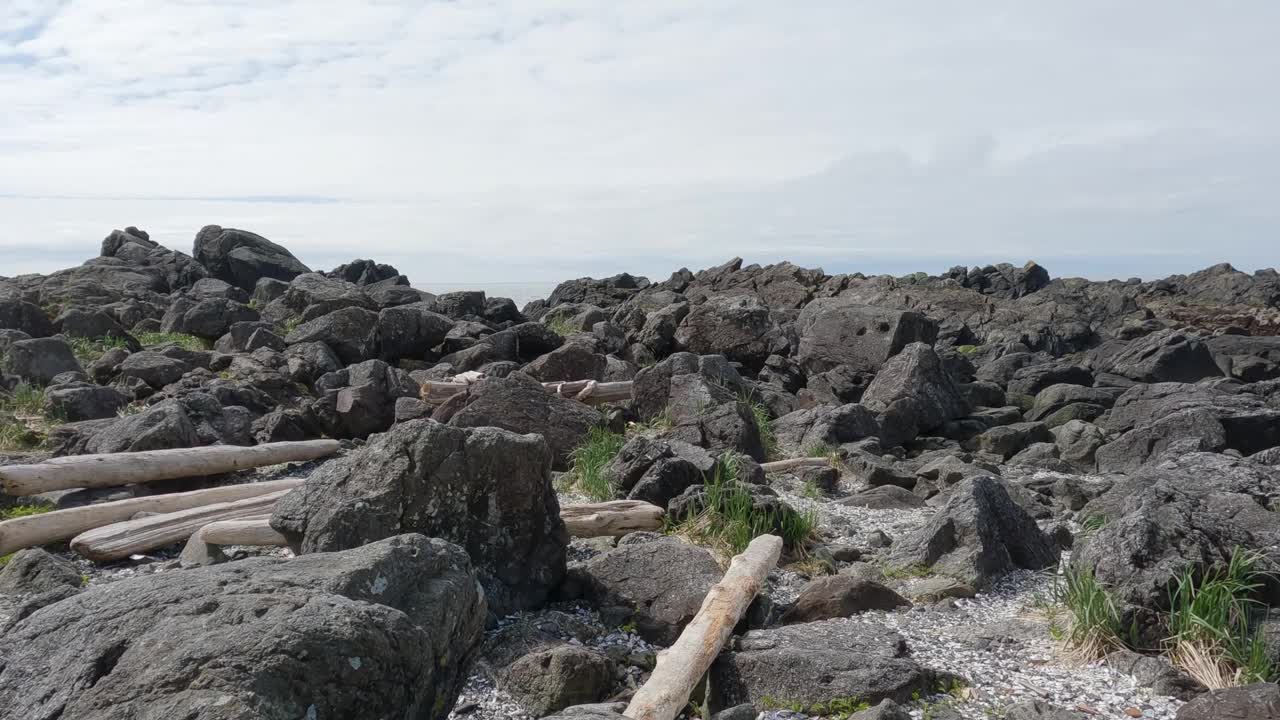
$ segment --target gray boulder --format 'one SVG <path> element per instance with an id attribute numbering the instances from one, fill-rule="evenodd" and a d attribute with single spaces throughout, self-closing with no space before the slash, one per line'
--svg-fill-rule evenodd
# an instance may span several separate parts
<path id="1" fill-rule="evenodd" d="M 120 374 L 125 377 L 133 377 L 143 381 L 152 388 L 158 390 L 181 379 L 183 375 L 194 369 L 192 364 L 154 350 L 146 350 L 129 355 L 120 363 Z"/>
<path id="2" fill-rule="evenodd" d="M 39 306 L 15 297 L 0 297 L 0 329 L 8 329 L 20 331 L 34 338 L 47 337 L 55 332 L 52 323 L 45 313 Z"/>
<path id="3" fill-rule="evenodd" d="M 0 594 L 36 595 L 65 588 L 80 589 L 84 583 L 80 571 L 69 562 L 40 549 L 33 548 L 17 552 L 0 570 Z"/>
<path id="4" fill-rule="evenodd" d="M 318 554 L 289 560 L 258 558 L 204 568 L 152 574 L 96 587 L 42 608 L 4 628 L 0 638 L 0 717 L 9 719 L 114 720 L 185 717 L 212 720 L 380 717 L 401 720 L 443 720 L 452 707 L 484 625 L 485 607 L 465 552 L 445 541 L 404 534 L 347 552 Z"/>
<path id="5" fill-rule="evenodd" d="M 945 369 L 939 357 L 931 347 L 922 343 L 912 343 L 885 363 L 863 395 L 862 404 L 870 410 L 880 414 L 881 436 L 886 445 L 899 445 L 914 438 L 920 433 L 940 428 L 946 421 L 966 416 L 970 409 L 961 391 Z"/>
<path id="6" fill-rule="evenodd" d="M 1055 545 L 1040 529 L 1033 518 L 1011 498 L 1003 482 L 993 477 L 977 477 L 963 481 L 955 486 L 945 506 L 922 528 L 896 541 L 890 555 L 890 564 L 899 567 L 927 567 L 978 588 L 984 587 L 999 576 L 1018 568 L 1039 570 L 1056 565 L 1059 553 Z"/>
<path id="7" fill-rule="evenodd" d="M 1246 686 L 1222 689 L 1209 692 L 1179 708 L 1175 720 L 1280 720 L 1280 685 L 1273 683 L 1258 683 Z"/>
<path id="8" fill-rule="evenodd" d="M 539 357 L 528 364 L 522 371 L 541 382 L 581 380 L 603 380 L 607 365 L 607 360 L 605 356 L 592 351 L 590 347 L 574 342 L 570 342 Z"/>
<path id="9" fill-rule="evenodd" d="M 51 386 L 45 390 L 44 398 L 45 406 L 69 422 L 110 418 L 116 417 L 118 412 L 130 403 L 131 397 L 116 388 L 78 382 L 76 383 Z"/>
<path id="10" fill-rule="evenodd" d="M 228 332 L 235 323 L 256 321 L 260 318 L 258 312 L 241 303 L 222 297 L 197 299 L 188 297 L 179 297 L 172 304 L 161 320 L 161 332 L 188 334 L 208 340 L 216 340 Z"/>
<path id="11" fill-rule="evenodd" d="M 779 622 L 784 625 L 847 617 L 870 610 L 891 610 L 911 604 L 890 588 L 872 580 L 845 575 L 833 575 L 810 580 L 802 589 L 795 602 L 782 616 Z"/>
<path id="12" fill-rule="evenodd" d="M 797 329 L 800 334 L 796 360 L 810 373 L 824 372 L 840 365 L 847 365 L 857 370 L 877 372 L 886 361 L 910 344 L 920 342 L 931 345 L 936 341 L 938 330 L 937 323 L 915 312 L 905 312 L 862 304 L 845 298 L 818 298 L 804 307 L 797 321 Z"/>
<path id="13" fill-rule="evenodd" d="M 285 248 L 251 232 L 210 225 L 199 230 L 194 242 L 194 256 L 213 276 L 246 291 L 253 291 L 258 281 L 264 277 L 286 281 L 310 270 Z"/>
<path id="14" fill-rule="evenodd" d="M 58 375 L 65 372 L 84 372 L 68 344 L 60 336 L 19 340 L 11 343 L 3 357 L 3 370 L 35 384 L 44 385 L 49 383 Z"/>
<path id="15" fill-rule="evenodd" d="M 408 530 L 457 543 L 469 553 L 492 610 L 499 615 L 539 607 L 564 576 L 567 536 L 550 476 L 550 452 L 545 442 L 537 436 L 515 434 L 495 428 L 460 429 L 424 419 L 395 425 L 389 432 L 375 436 L 361 449 L 327 464 L 278 503 L 270 523 L 304 554 L 357 547 Z"/>
<path id="16" fill-rule="evenodd" d="M 769 307 L 754 292 L 736 291 L 731 293 L 713 295 L 701 303 L 693 306 L 680 324 L 674 336 L 676 344 L 682 349 L 701 355 L 719 354 L 751 368 L 761 368 L 769 355 L 786 349 L 788 343 L 771 316 Z"/>
<path id="17" fill-rule="evenodd" d="M 612 662 L 599 652 L 581 647 L 564 645 L 532 652 L 518 659 L 501 674 L 498 686 L 514 698 L 526 712 L 536 717 L 542 717 L 574 705 L 599 702 L 607 698 L 612 687 L 614 671 Z"/>
<path id="18" fill-rule="evenodd" d="M 1147 383 L 1176 382 L 1193 383 L 1204 378 L 1223 376 L 1212 354 L 1200 337 L 1173 328 L 1156 332 L 1133 341 L 1121 351 L 1104 362 L 1101 369 L 1135 381 Z"/>
<path id="19" fill-rule="evenodd" d="M 861 701 L 876 702 L 887 699 L 905 703 L 912 701 L 914 695 L 933 692 L 936 674 L 913 661 L 905 640 L 898 634 L 878 625 L 845 619 L 834 619 L 752 631 L 732 639 L 713 664 L 709 676 L 709 705 L 713 711 L 751 702 L 759 711 L 767 710 L 766 699 L 783 700 L 810 708 L 839 699 L 856 698 Z"/>
<path id="20" fill-rule="evenodd" d="M 373 357 L 378 351 L 377 339 L 379 314 L 361 307 L 345 307 L 303 323 L 295 328 L 284 338 L 288 345 L 313 342 L 321 342 L 327 345 L 344 364 L 354 364 Z"/>
<path id="21" fill-rule="evenodd" d="M 404 358 L 425 359 L 433 349 L 441 344 L 454 323 L 447 317 L 432 311 L 429 303 L 414 303 L 382 309 L 378 315 L 377 327 L 382 359 L 394 363 Z"/>
<path id="22" fill-rule="evenodd" d="M 1033 396 L 1052 386 L 1061 384 L 1083 386 L 1093 385 L 1094 375 L 1085 368 L 1065 362 L 1052 362 L 1048 363 L 1030 365 L 1016 371 L 1007 386 L 1007 393 Z"/>
<path id="23" fill-rule="evenodd" d="M 773 429 L 780 449 L 789 454 L 802 454 L 821 447 L 829 448 L 879 435 L 879 426 L 874 413 L 862 405 L 847 404 L 837 407 L 823 407 L 797 410 L 776 419 L 773 423 Z"/>
<path id="24" fill-rule="evenodd" d="M 637 435 L 628 440 L 616 457 L 604 467 L 602 474 L 619 493 L 630 499 L 643 500 L 665 508 L 668 502 L 691 486 L 703 484 L 714 472 L 716 460 L 703 448 L 685 442 Z"/>
<path id="25" fill-rule="evenodd" d="M 971 442 L 971 449 L 999 456 L 1007 460 L 1033 444 L 1052 442 L 1054 438 L 1047 425 L 1041 422 L 1027 422 L 994 427 L 975 437 Z"/>
<path id="26" fill-rule="evenodd" d="M 1093 467 L 1095 463 L 1095 454 L 1107 441 L 1105 432 L 1097 426 L 1080 420 L 1073 420 L 1051 430 L 1059 452 L 1060 459 L 1081 467 Z"/>

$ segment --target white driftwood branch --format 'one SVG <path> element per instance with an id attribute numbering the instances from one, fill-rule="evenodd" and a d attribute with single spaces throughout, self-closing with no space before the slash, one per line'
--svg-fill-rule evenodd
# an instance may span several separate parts
<path id="1" fill-rule="evenodd" d="M 552 382 L 541 383 L 546 391 L 567 398 L 575 399 L 588 404 L 598 404 L 623 401 L 632 399 L 632 381 L 600 382 L 593 380 L 578 380 L 576 381 Z M 430 381 L 423 384 L 420 391 L 420 398 L 429 405 L 440 405 L 452 397 L 464 391 L 474 380 L 463 382 Z"/>
<path id="2" fill-rule="evenodd" d="M 185 540 L 207 524 L 218 521 L 267 516 L 278 499 L 289 491 L 280 491 L 253 498 L 206 506 L 109 525 L 82 533 L 71 540 L 71 548 L 88 559 L 102 562 L 116 560 Z"/>
<path id="3" fill-rule="evenodd" d="M 314 440 L 310 441 L 271 443 L 247 447 L 224 445 L 123 453 L 71 456 L 53 459 L 37 464 L 0 467 L 0 486 L 6 494 L 17 496 L 32 495 L 61 489 L 110 487 L 188 477 L 214 475 L 262 466 L 317 459 L 337 452 L 340 446 L 337 440 Z"/>
<path id="4" fill-rule="evenodd" d="M 762 587 L 770 570 L 776 565 L 782 549 L 782 539 L 772 535 L 763 535 L 753 540 L 742 554 L 734 557 L 726 574 L 707 594 L 698 613 L 673 645 L 658 657 L 655 669 L 647 682 L 636 692 L 623 715 L 634 720 L 674 720 L 686 707 L 693 690 L 704 676 L 738 622 Z"/>
<path id="5" fill-rule="evenodd" d="M 633 500 L 619 500 L 593 504 L 572 504 L 562 506 L 560 514 L 571 536 L 580 537 L 621 536 L 631 532 L 646 530 L 657 530 L 662 527 L 665 511 L 660 507 L 643 501 Z"/>
<path id="6" fill-rule="evenodd" d="M 183 567 L 215 564 L 228 559 L 221 551 L 222 546 L 235 545 L 284 547 L 288 545 L 287 539 L 270 526 L 270 515 L 265 515 L 260 517 L 237 520 L 218 521 L 204 526 L 191 535 L 180 557 Z"/>
<path id="7" fill-rule="evenodd" d="M 259 483 L 235 485 L 178 493 L 142 497 L 62 510 L 0 522 L 0 556 L 26 548 L 66 541 L 88 530 L 128 520 L 139 513 L 170 513 L 197 507 L 240 500 L 292 489 L 305 482 L 301 477 Z"/>
<path id="8" fill-rule="evenodd" d="M 819 467 L 831 465 L 831 458 L 827 457 L 809 457 L 807 458 L 796 458 L 763 463 L 761 467 L 766 473 L 781 472 L 802 467 Z"/>

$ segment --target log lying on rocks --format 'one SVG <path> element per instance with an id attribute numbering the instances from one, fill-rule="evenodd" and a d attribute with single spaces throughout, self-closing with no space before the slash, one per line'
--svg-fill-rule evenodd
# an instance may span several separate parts
<path id="1" fill-rule="evenodd" d="M 577 381 L 547 382 L 542 385 L 547 392 L 557 394 L 563 397 L 575 399 L 588 404 L 599 404 L 623 401 L 632 399 L 632 381 L 600 382 L 593 380 L 581 380 Z M 452 382 L 430 381 L 421 385 L 420 398 L 429 405 L 439 405 L 466 389 L 472 383 L 468 382 Z"/>
<path id="2" fill-rule="evenodd" d="M 593 504 L 574 504 L 562 506 L 560 514 L 571 536 L 580 537 L 621 536 L 631 532 L 661 529 L 665 509 L 647 502 L 635 500 L 619 500 Z"/>
<path id="3" fill-rule="evenodd" d="M 830 457 L 809 457 L 807 458 L 796 458 L 763 463 L 761 467 L 766 473 L 781 472 L 803 467 L 821 467 L 829 465 L 833 462 Z"/>
<path id="4" fill-rule="evenodd" d="M 770 570 L 776 565 L 782 549 L 782 539 L 772 535 L 764 535 L 754 539 L 742 554 L 734 557 L 728 570 L 720 581 L 710 589 L 694 619 L 686 627 L 674 645 L 658 656 L 656 666 L 648 681 L 636 692 L 623 714 L 633 720 L 674 720 L 687 706 L 691 693 L 704 676 L 738 622 L 762 587 Z"/>
<path id="5" fill-rule="evenodd" d="M 11 496 L 23 496 L 64 489 L 110 487 L 180 478 L 221 474 L 255 467 L 316 459 L 336 453 L 340 446 L 337 440 L 306 441 L 271 443 L 248 447 L 236 446 L 212 446 L 123 453 L 72 456 L 57 458 L 38 464 L 0 467 L 0 489 Z"/>
<path id="6" fill-rule="evenodd" d="M 288 546 L 287 538 L 270 526 L 270 515 L 260 517 L 238 520 L 219 521 L 206 525 L 191 535 L 181 555 L 181 562 L 184 567 L 209 565 L 224 562 L 227 558 L 221 551 L 221 546 L 236 545 L 282 547 Z"/>
<path id="7" fill-rule="evenodd" d="M 285 490 L 247 499 L 211 505 L 109 525 L 85 532 L 72 539 L 71 548 L 88 559 L 101 562 L 116 560 L 185 540 L 206 525 L 217 521 L 267 517 L 278 499 L 289 491 Z"/>
<path id="8" fill-rule="evenodd" d="M 139 513 L 170 513 L 213 504 L 231 502 L 292 489 L 305 482 L 300 477 L 278 480 L 213 488 L 181 493 L 158 495 L 117 501 L 44 513 L 0 522 L 0 556 L 25 548 L 66 541 L 88 530 L 128 520 Z"/>

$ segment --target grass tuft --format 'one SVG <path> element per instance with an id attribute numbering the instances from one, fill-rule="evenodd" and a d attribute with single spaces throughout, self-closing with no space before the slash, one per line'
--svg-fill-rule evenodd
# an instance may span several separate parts
<path id="1" fill-rule="evenodd" d="M 32 416 L 44 414 L 44 398 L 43 389 L 35 385 L 20 382 L 14 389 L 10 397 L 0 401 L 0 411 L 8 412 L 18 415 Z"/>
<path id="2" fill-rule="evenodd" d="M 641 423 L 631 423 L 628 429 L 629 434 L 650 431 L 662 431 L 669 430 L 675 426 L 674 417 L 670 406 L 665 406 L 659 413 Z"/>
<path id="3" fill-rule="evenodd" d="M 603 501 L 612 499 L 615 490 L 603 473 L 605 466 L 615 458 L 625 443 L 625 436 L 602 427 L 596 427 L 591 429 L 585 442 L 571 453 L 572 465 L 566 481 L 594 500 Z"/>
<path id="4" fill-rule="evenodd" d="M 1170 595 L 1171 609 L 1168 622 L 1170 657 L 1195 678 L 1212 689 L 1272 680 L 1277 676 L 1269 658 L 1262 633 L 1256 631 L 1255 620 L 1263 608 L 1254 598 L 1265 577 L 1256 567 L 1262 555 L 1243 551 L 1236 548 L 1226 567 L 1214 567 L 1199 577 L 1189 567 L 1178 579 Z"/>
<path id="5" fill-rule="evenodd" d="M 1053 588 L 1054 599 L 1066 608 L 1070 616 L 1068 625 L 1061 633 L 1061 637 L 1073 654 L 1083 661 L 1096 660 L 1112 650 L 1123 646 L 1122 622 L 1119 611 L 1107 591 L 1090 571 L 1077 571 L 1068 567 Z"/>
<path id="6" fill-rule="evenodd" d="M 832 465 L 838 469 L 841 463 L 841 456 L 839 448 L 828 443 L 812 443 L 804 448 L 800 457 L 812 458 L 823 457 L 828 458 Z"/>
<path id="7" fill-rule="evenodd" d="M 63 336 L 81 365 L 86 367 L 99 359 L 107 352 L 112 349 L 119 348 L 128 349 L 128 343 L 123 338 L 103 337 L 93 339 L 76 336 Z"/>
<path id="8" fill-rule="evenodd" d="M 18 505 L 0 509 L 0 521 L 32 516 L 46 513 L 52 510 L 52 507 L 45 505 L 38 505 L 27 504 L 23 505 Z"/>
<path id="9" fill-rule="evenodd" d="M 145 332 L 137 334 L 136 338 L 141 345 L 148 348 L 165 344 L 173 344 L 190 351 L 201 351 L 210 350 L 212 346 L 208 341 L 189 334 L 156 332 Z"/>
<path id="10" fill-rule="evenodd" d="M 779 451 L 777 438 L 773 428 L 772 419 L 769 409 L 752 394 L 748 392 L 743 394 L 740 399 L 749 409 L 758 432 L 762 447 L 765 453 L 765 461 L 778 459 Z"/>
<path id="11" fill-rule="evenodd" d="M 545 322 L 546 327 L 556 334 L 562 337 L 569 337 L 582 331 L 572 323 L 570 316 L 562 315 L 550 319 Z"/>

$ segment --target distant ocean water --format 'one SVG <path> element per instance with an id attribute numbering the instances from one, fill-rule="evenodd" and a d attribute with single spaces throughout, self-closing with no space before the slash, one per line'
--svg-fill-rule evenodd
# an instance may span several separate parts
<path id="1" fill-rule="evenodd" d="M 441 283 L 425 283 L 421 285 L 415 284 L 419 289 L 436 294 L 468 290 L 477 290 L 484 291 L 487 297 L 503 297 L 512 299 L 518 308 L 523 308 L 525 304 L 534 300 L 547 298 L 556 287 L 556 283 L 491 282 L 490 283 L 453 284 Z"/>

